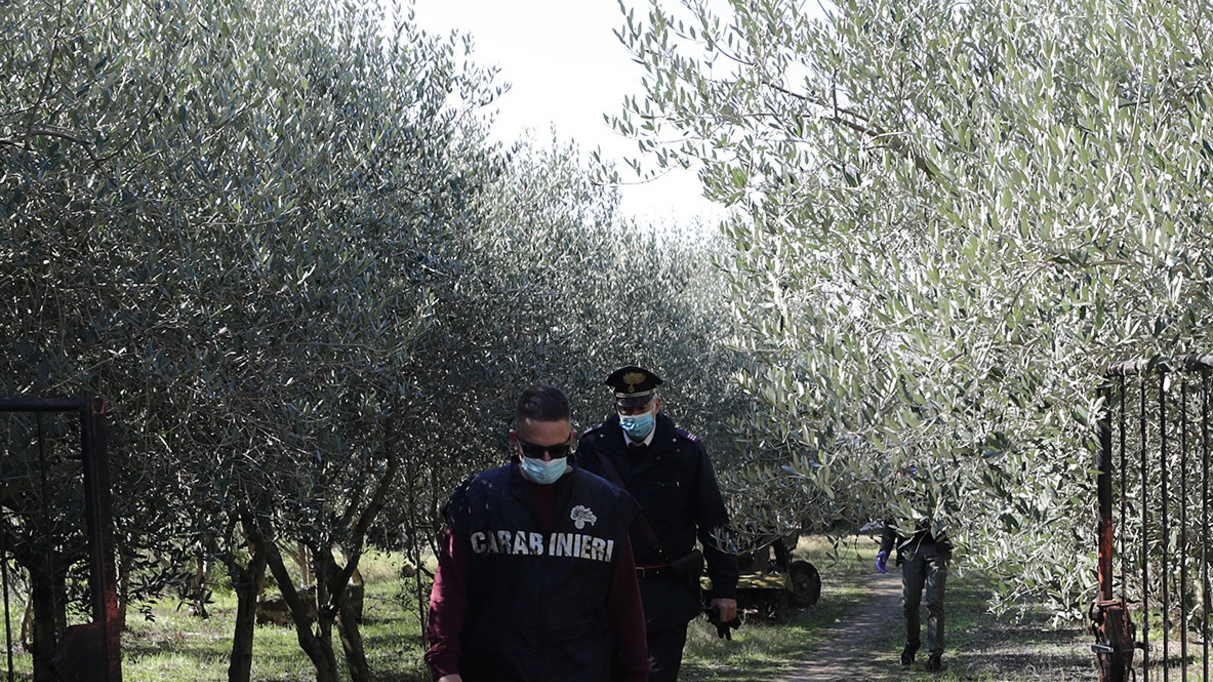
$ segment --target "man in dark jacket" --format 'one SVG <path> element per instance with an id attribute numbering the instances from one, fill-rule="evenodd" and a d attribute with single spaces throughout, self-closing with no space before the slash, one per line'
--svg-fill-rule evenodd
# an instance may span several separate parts
<path id="1" fill-rule="evenodd" d="M 876 561 L 877 571 L 887 574 L 887 561 L 892 550 L 896 548 L 896 564 L 902 567 L 902 596 L 907 644 L 901 654 L 900 661 L 903 666 L 912 665 L 920 645 L 920 609 L 924 593 L 928 614 L 927 643 L 929 657 L 925 667 L 929 671 L 936 672 L 941 670 L 941 658 L 943 651 L 945 618 L 944 613 L 944 597 L 948 563 L 951 557 L 951 544 L 946 537 L 933 536 L 928 522 L 920 522 L 909 537 L 902 536 L 890 519 L 883 524 L 881 542 Z"/>
<path id="2" fill-rule="evenodd" d="M 678 676 L 689 622 L 701 611 L 698 578 L 705 558 L 712 583 L 711 607 L 718 610 L 720 621 L 731 622 L 736 614 L 736 587 L 739 575 L 736 557 L 719 549 L 716 538 L 727 532 L 729 520 L 706 449 L 696 436 L 679 428 L 661 410 L 661 399 L 656 390 L 662 379 L 644 368 L 629 365 L 612 373 L 604 382 L 613 389 L 616 414 L 584 434 L 577 450 L 578 465 L 620 485 L 635 497 L 643 511 L 630 530 L 645 615 L 652 682 L 673 682 Z M 695 549 L 696 539 L 703 546 L 702 559 Z"/>
<path id="3" fill-rule="evenodd" d="M 557 389 L 547 386 L 527 388 L 518 399 L 512 440 L 520 461 L 470 477 L 456 489 L 444 510 L 448 527 L 432 592 L 427 637 L 431 645 L 425 656 L 435 680 L 444 682 L 607 682 L 612 666 L 629 682 L 646 682 L 649 676 L 643 616 L 628 530 L 637 512 L 636 501 L 617 487 L 566 462 L 574 439 L 568 399 Z"/>

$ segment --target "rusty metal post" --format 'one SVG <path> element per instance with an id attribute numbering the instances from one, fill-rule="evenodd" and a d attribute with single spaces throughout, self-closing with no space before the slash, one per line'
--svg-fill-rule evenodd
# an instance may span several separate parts
<path id="1" fill-rule="evenodd" d="M 1097 632 L 1097 642 L 1091 648 L 1096 654 L 1100 670 L 1100 679 L 1104 682 L 1125 682 L 1131 672 L 1133 656 L 1133 641 L 1132 626 L 1122 600 L 1115 597 L 1114 554 L 1115 541 L 1112 491 L 1113 461 L 1111 420 L 1112 388 L 1108 382 L 1100 388 L 1103 410 L 1097 424 L 1099 450 L 1097 455 L 1098 535 L 1098 580 L 1099 594 L 1092 615 Z"/>
<path id="2" fill-rule="evenodd" d="M 69 627 L 64 633 L 52 664 L 65 682 L 121 682 L 121 625 L 119 621 L 115 570 L 110 487 L 103 400 L 91 399 L 80 404 L 86 519 L 90 553 L 90 581 L 93 622 Z"/>

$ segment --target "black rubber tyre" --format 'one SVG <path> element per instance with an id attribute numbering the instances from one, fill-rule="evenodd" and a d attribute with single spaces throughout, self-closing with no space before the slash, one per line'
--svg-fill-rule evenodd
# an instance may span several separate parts
<path id="1" fill-rule="evenodd" d="M 789 570 L 789 575 L 791 586 L 791 602 L 794 607 L 802 608 L 814 605 L 818 602 L 821 592 L 821 579 L 818 571 L 810 562 L 802 560 L 792 561 Z"/>

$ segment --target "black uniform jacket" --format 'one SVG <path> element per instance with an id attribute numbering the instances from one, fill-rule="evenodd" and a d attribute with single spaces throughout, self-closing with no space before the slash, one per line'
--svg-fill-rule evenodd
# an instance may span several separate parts
<path id="1" fill-rule="evenodd" d="M 467 607 L 461 635 L 461 672 L 466 680 L 534 682 L 606 682 L 614 645 L 608 623 L 608 596 L 618 558 L 623 552 L 628 528 L 637 513 L 637 503 L 616 486 L 576 467 L 555 483 L 552 526 L 546 533 L 540 526 L 537 506 L 516 463 L 475 475 L 456 488 L 445 510 L 453 534 L 471 550 Z"/>
<path id="2" fill-rule="evenodd" d="M 624 486 L 641 505 L 642 513 L 655 532 L 669 560 L 675 560 L 693 551 L 697 537 L 703 547 L 714 598 L 735 598 L 739 572 L 736 557 L 717 548 L 713 533 L 727 530 L 729 520 L 706 449 L 696 436 L 676 426 L 670 418 L 658 412 L 652 443 L 638 451 L 629 450 L 616 415 L 582 434 L 576 456 L 578 465 L 611 481 L 615 481 L 604 461 L 604 457 L 614 467 Z M 645 578 L 640 584 L 647 631 L 651 633 L 686 624 L 700 612 L 700 597 L 675 578 Z M 630 534 L 633 550 L 638 566 L 656 566 L 664 562 L 640 523 L 633 523 Z"/>

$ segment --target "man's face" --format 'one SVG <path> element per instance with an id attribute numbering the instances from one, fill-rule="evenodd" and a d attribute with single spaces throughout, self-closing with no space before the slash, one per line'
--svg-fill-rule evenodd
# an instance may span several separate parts
<path id="1" fill-rule="evenodd" d="M 510 435 L 518 450 L 523 456 L 546 461 L 568 457 L 576 433 L 572 430 L 570 421 L 564 420 L 551 422 L 527 420 L 516 430 L 511 430 Z"/>
<path id="2" fill-rule="evenodd" d="M 652 411 L 657 411 L 660 407 L 661 401 L 660 397 L 654 396 L 652 399 L 642 405 L 631 407 L 627 407 L 616 405 L 616 409 L 619 416 L 623 417 L 640 415 Z"/>

